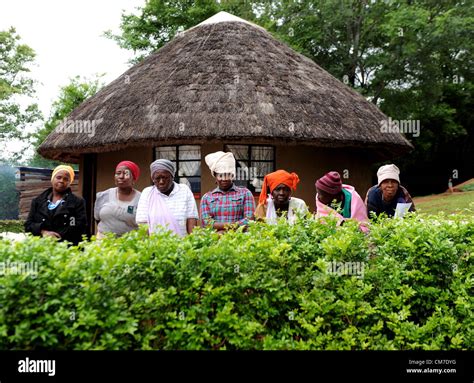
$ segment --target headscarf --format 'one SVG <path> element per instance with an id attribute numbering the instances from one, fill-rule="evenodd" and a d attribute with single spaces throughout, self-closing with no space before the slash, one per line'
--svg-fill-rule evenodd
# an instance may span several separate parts
<path id="1" fill-rule="evenodd" d="M 155 161 L 150 165 L 151 178 L 155 172 L 159 170 L 163 170 L 167 171 L 171 174 L 173 178 L 175 177 L 176 169 L 176 165 L 171 161 L 167 159 L 159 159 Z"/>
<path id="2" fill-rule="evenodd" d="M 118 168 L 124 166 L 128 168 L 131 172 L 134 180 L 137 181 L 139 177 L 140 173 L 140 169 L 138 166 L 138 165 L 131 161 L 129 161 L 125 160 L 127 161 L 122 161 L 117 165 L 115 170 L 117 171 Z"/>
<path id="3" fill-rule="evenodd" d="M 72 183 L 74 179 L 75 174 L 74 170 L 71 166 L 65 165 L 59 165 L 53 170 L 51 178 L 51 182 L 53 181 L 58 172 L 63 171 L 67 171 L 70 177 L 70 183 Z"/>
<path id="4" fill-rule="evenodd" d="M 270 194 L 279 184 L 283 184 L 287 186 L 292 190 L 295 191 L 296 187 L 300 180 L 296 173 L 290 173 L 284 170 L 278 170 L 274 172 L 267 174 L 264 179 L 261 191 L 259 198 L 259 204 L 265 204 L 267 200 L 267 187 L 271 188 L 270 189 Z"/>
<path id="5" fill-rule="evenodd" d="M 236 162 L 234 156 L 231 152 L 227 152 L 217 151 L 219 152 L 212 153 L 205 156 L 205 161 L 213 175 L 218 174 L 231 174 L 233 178 L 235 178 L 236 172 Z"/>
<path id="6" fill-rule="evenodd" d="M 400 172 L 399 168 L 396 165 L 392 164 L 387 164 L 389 165 L 384 165 L 379 168 L 377 172 L 378 182 L 379 187 L 380 185 L 383 181 L 387 179 L 391 179 L 396 180 L 400 185 L 400 180 L 399 176 Z"/>
<path id="7" fill-rule="evenodd" d="M 342 183 L 341 178 L 339 173 L 335 171 L 332 171 L 327 173 L 322 177 L 317 180 L 315 184 L 316 188 L 326 192 L 331 195 L 336 195 L 342 192 Z"/>

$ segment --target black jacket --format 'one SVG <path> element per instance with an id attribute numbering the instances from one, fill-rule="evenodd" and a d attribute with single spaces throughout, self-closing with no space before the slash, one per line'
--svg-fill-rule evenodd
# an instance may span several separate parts
<path id="1" fill-rule="evenodd" d="M 40 236 L 42 230 L 54 231 L 61 235 L 61 240 L 66 240 L 76 245 L 82 240 L 82 235 L 87 233 L 87 222 L 85 200 L 73 194 L 70 188 L 67 189 L 63 197 L 64 202 L 59 205 L 55 210 L 48 210 L 48 200 L 51 196 L 52 188 L 49 188 L 32 200 L 31 207 L 25 226 L 25 231 Z"/>

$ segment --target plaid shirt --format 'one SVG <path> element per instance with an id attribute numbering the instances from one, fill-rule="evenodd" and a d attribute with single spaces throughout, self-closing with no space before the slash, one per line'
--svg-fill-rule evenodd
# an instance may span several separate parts
<path id="1" fill-rule="evenodd" d="M 236 223 L 240 225 L 245 225 L 252 217 L 255 210 L 255 201 L 251 192 L 246 188 L 236 186 L 234 183 L 231 188 L 226 192 L 222 192 L 218 187 L 204 195 L 201 201 L 201 214 L 202 220 L 205 225 L 211 225 L 215 222 L 220 223 Z"/>

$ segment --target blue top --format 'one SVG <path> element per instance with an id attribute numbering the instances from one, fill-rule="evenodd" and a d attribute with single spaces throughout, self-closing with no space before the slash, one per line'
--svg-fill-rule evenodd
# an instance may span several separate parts
<path id="1" fill-rule="evenodd" d="M 383 200 L 382 196 L 382 192 L 379 186 L 376 185 L 369 189 L 367 196 L 367 208 L 369 218 L 371 214 L 369 213 L 374 212 L 377 216 L 382 213 L 386 213 L 388 217 L 392 217 L 395 213 L 396 207 L 398 203 L 413 203 L 409 210 L 410 212 L 415 210 L 414 204 L 407 190 L 403 186 L 399 185 L 398 190 L 395 196 L 391 201 L 387 202 Z"/>
<path id="2" fill-rule="evenodd" d="M 51 202 L 48 198 L 48 207 L 47 205 L 48 209 L 49 210 L 53 210 L 57 208 L 60 204 L 64 202 L 64 200 L 62 199 L 59 200 L 55 203 Z"/>

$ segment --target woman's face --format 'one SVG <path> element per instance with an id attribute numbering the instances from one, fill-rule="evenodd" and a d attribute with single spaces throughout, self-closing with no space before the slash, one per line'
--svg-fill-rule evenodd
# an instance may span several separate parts
<path id="1" fill-rule="evenodd" d="M 215 173 L 216 182 L 219 188 L 224 191 L 230 189 L 233 183 L 232 178 L 232 174 L 226 173 L 217 173 L 216 175 Z"/>
<path id="2" fill-rule="evenodd" d="M 395 196 L 398 190 L 398 186 L 399 186 L 398 182 L 395 180 L 390 179 L 386 179 L 380 184 L 380 188 L 382 192 L 383 198 L 383 200 L 387 201 L 391 201 Z"/>
<path id="3" fill-rule="evenodd" d="M 288 204 L 290 196 L 291 196 L 291 190 L 288 186 L 283 184 L 279 184 L 272 192 L 271 194 L 276 205 L 284 205 Z"/>
<path id="4" fill-rule="evenodd" d="M 165 170 L 159 170 L 155 172 L 154 173 L 152 179 L 154 184 L 158 189 L 161 193 L 165 193 L 169 191 L 173 183 L 173 179 L 171 173 Z"/>
<path id="5" fill-rule="evenodd" d="M 337 202 L 341 202 L 342 201 L 342 197 L 341 193 L 337 194 L 338 195 L 330 194 L 322 190 L 317 188 L 318 199 L 321 203 L 325 205 L 330 206 L 333 201 L 336 200 Z"/>
<path id="6" fill-rule="evenodd" d="M 64 170 L 60 170 L 55 176 L 52 181 L 52 186 L 54 191 L 58 193 L 64 193 L 67 188 L 69 187 L 70 183 L 70 176 L 68 172 Z"/>
<path id="7" fill-rule="evenodd" d="M 115 185 L 120 188 L 128 188 L 133 187 L 133 183 L 134 183 L 132 174 L 130 170 L 125 166 L 121 166 L 116 169 L 115 174 Z"/>

